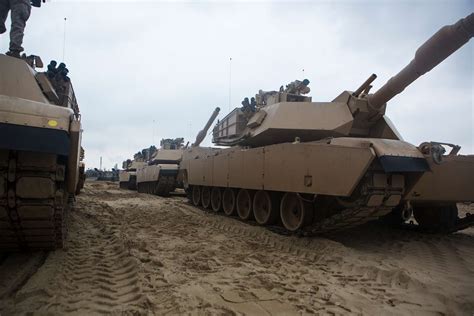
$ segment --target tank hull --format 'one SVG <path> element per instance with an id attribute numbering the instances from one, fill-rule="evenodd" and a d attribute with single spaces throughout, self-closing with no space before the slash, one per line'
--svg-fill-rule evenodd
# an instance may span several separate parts
<path id="1" fill-rule="evenodd" d="M 455 202 L 470 202 L 474 201 L 474 156 L 457 155 L 449 156 L 444 157 L 442 162 L 439 165 L 430 160 L 430 171 L 423 174 L 416 184 L 407 194 L 406 199 L 412 200 L 414 204 L 444 203 Z"/>
<path id="2" fill-rule="evenodd" d="M 150 165 L 141 167 L 137 171 L 137 191 L 141 193 L 146 193 L 153 194 L 161 196 L 169 196 L 169 194 L 175 190 L 178 185 L 177 180 L 179 165 L 177 164 L 159 164 L 155 165 Z"/>
<path id="3" fill-rule="evenodd" d="M 136 171 L 121 170 L 120 172 L 119 170 L 119 187 L 123 189 L 134 190 L 136 190 Z"/>
<path id="4" fill-rule="evenodd" d="M 183 151 L 182 149 L 166 149 L 160 148 L 149 163 L 137 168 L 137 190 L 141 193 L 147 193 L 162 196 L 168 196 L 178 187 L 182 188 L 182 182 L 179 176 L 179 165 L 182 157 Z"/>
<path id="5" fill-rule="evenodd" d="M 222 194 L 229 189 L 234 191 L 235 199 L 240 194 L 248 195 L 249 212 L 254 212 L 255 218 L 261 215 L 254 209 L 259 202 L 256 197 L 258 192 L 267 192 L 278 201 L 274 203 L 274 213 L 280 213 L 282 222 L 285 222 L 284 200 L 291 196 L 296 196 L 307 205 L 306 212 L 311 214 L 311 221 L 295 225 L 283 225 L 288 229 L 310 234 L 324 233 L 349 228 L 386 215 L 398 206 L 412 200 L 418 202 L 425 201 L 450 203 L 462 201 L 474 201 L 474 193 L 471 189 L 460 191 L 452 190 L 450 196 L 442 196 L 441 200 L 431 201 L 432 193 L 423 193 L 424 198 L 413 199 L 413 192 L 425 187 L 423 183 L 432 181 L 429 175 L 442 179 L 438 184 L 440 189 L 447 188 L 458 180 L 458 186 L 467 185 L 468 176 L 458 177 L 460 160 L 464 163 L 463 167 L 472 172 L 474 157 L 463 157 L 447 160 L 442 167 L 431 170 L 430 162 L 414 145 L 398 140 L 359 138 L 335 138 L 317 142 L 299 143 L 286 143 L 248 149 L 235 147 L 226 149 L 206 148 L 192 148 L 184 152 L 181 168 L 184 178 L 185 187 L 193 204 L 210 208 L 209 196 Z M 431 188 L 426 188 L 424 192 L 430 192 Z M 258 194 L 260 200 L 263 194 Z"/>

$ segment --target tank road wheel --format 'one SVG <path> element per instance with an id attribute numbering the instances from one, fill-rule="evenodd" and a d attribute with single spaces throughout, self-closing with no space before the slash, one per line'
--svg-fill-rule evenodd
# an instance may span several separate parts
<path id="1" fill-rule="evenodd" d="M 204 186 L 206 187 L 202 187 L 201 194 L 201 199 L 202 205 L 204 208 L 209 209 L 211 205 L 211 192 L 210 187 Z"/>
<path id="2" fill-rule="evenodd" d="M 311 204 L 304 201 L 295 193 L 286 193 L 283 197 L 280 204 L 280 214 L 282 222 L 285 228 L 290 231 L 296 231 L 311 223 L 313 212 Z"/>
<path id="3" fill-rule="evenodd" d="M 225 214 L 229 216 L 233 215 L 235 211 L 236 203 L 236 199 L 235 192 L 234 190 L 230 188 L 226 188 L 223 193 L 222 198 L 222 206 Z"/>
<path id="4" fill-rule="evenodd" d="M 192 195 L 191 193 L 192 199 L 192 204 L 195 206 L 200 206 L 201 202 L 201 190 L 200 186 L 193 186 L 192 189 Z"/>
<path id="5" fill-rule="evenodd" d="M 240 189 L 238 194 L 237 197 L 236 204 L 237 212 L 239 217 L 244 220 L 248 220 L 252 219 L 253 214 L 252 209 L 252 195 L 249 190 L 244 189 Z"/>
<path id="6" fill-rule="evenodd" d="M 278 208 L 276 200 L 270 193 L 266 191 L 260 190 L 255 195 L 253 201 L 253 212 L 256 222 L 261 225 L 267 225 L 275 223 L 278 217 Z"/>
<path id="7" fill-rule="evenodd" d="M 211 205 L 212 209 L 214 212 L 218 212 L 221 210 L 222 206 L 222 196 L 221 189 L 217 187 L 213 187 L 211 191 Z"/>
<path id="8" fill-rule="evenodd" d="M 451 205 L 431 206 L 413 206 L 413 214 L 421 229 L 428 232 L 439 233 L 449 233 L 455 229 L 458 216 L 458 210 L 456 204 Z"/>

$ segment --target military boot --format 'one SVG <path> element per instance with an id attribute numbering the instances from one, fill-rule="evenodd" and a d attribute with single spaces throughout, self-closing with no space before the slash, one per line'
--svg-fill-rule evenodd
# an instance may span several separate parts
<path id="1" fill-rule="evenodd" d="M 9 50 L 11 51 L 6 52 L 6 55 L 11 57 L 20 58 L 21 58 L 20 53 L 19 51 L 15 51 Z"/>

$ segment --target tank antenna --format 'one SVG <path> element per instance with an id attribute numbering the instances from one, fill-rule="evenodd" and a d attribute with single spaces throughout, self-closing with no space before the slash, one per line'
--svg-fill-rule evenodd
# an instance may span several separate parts
<path id="1" fill-rule="evenodd" d="M 155 120 L 153 120 L 152 127 L 152 145 L 156 144 L 155 143 Z"/>
<path id="2" fill-rule="evenodd" d="M 229 62 L 229 102 L 228 109 L 230 112 L 231 106 L 231 92 L 232 76 L 232 57 L 230 57 Z"/>
<path id="3" fill-rule="evenodd" d="M 62 60 L 64 63 L 65 59 L 65 54 L 66 38 L 66 25 L 67 19 L 65 16 L 64 21 L 64 25 L 63 42 L 63 49 Z"/>

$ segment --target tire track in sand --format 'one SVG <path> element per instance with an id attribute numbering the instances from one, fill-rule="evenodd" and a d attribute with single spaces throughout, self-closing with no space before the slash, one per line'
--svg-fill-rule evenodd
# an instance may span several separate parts
<path id="1" fill-rule="evenodd" d="M 38 271 L 15 296 L 13 308 L 4 310 L 6 314 L 35 312 L 40 314 L 49 313 L 57 314 L 70 313 L 88 313 L 99 314 L 122 313 L 144 313 L 145 300 L 138 275 L 139 268 L 136 262 L 129 254 L 124 244 L 115 233 L 100 225 L 92 218 L 80 210 L 76 210 L 71 213 L 68 247 L 65 251 L 54 251 Z"/>
<path id="2" fill-rule="evenodd" d="M 149 298 L 147 310 L 157 313 L 183 314 L 199 308 L 216 313 L 231 313 L 240 312 L 246 307 L 253 309 L 266 304 L 274 305 L 279 302 L 284 306 L 295 308 L 301 313 L 363 313 L 372 314 L 409 312 L 459 314 L 472 310 L 471 299 L 463 295 L 468 291 L 447 286 L 438 281 L 438 277 L 446 266 L 450 271 L 450 259 L 460 259 L 456 253 L 443 253 L 449 244 L 415 234 L 375 228 L 376 226 L 344 233 L 345 238 L 336 237 L 324 238 L 302 238 L 294 236 L 283 236 L 267 229 L 201 210 L 183 204 L 183 199 L 164 199 L 150 195 L 118 193 L 107 186 L 104 191 L 96 191 L 88 201 L 87 209 L 104 225 L 120 231 L 132 255 L 142 262 L 140 271 L 144 292 Z M 469 275 L 453 283 L 466 286 Z M 472 248 L 472 244 L 465 239 L 466 247 Z"/>
<path id="3" fill-rule="evenodd" d="M 40 252 L 28 253 L 19 253 L 3 254 L 0 264 L 0 314 L 5 307 L 2 303 L 4 303 L 20 289 L 44 262 L 47 256 L 47 252 L 39 251 Z"/>
<path id="4" fill-rule="evenodd" d="M 140 284 L 137 276 L 138 272 L 138 267 L 135 261 L 129 255 L 123 244 L 113 232 L 108 231 L 102 226 L 86 227 L 90 224 L 84 218 L 92 220 L 78 210 L 74 217 L 77 224 L 81 225 L 79 235 L 71 240 L 71 244 L 63 271 L 66 283 L 71 284 L 69 294 L 65 299 L 66 311 L 73 311 L 88 309 L 94 312 L 102 312 L 107 313 L 119 306 L 120 311 L 124 311 L 131 307 L 138 306 L 143 300 Z"/>
<path id="5" fill-rule="evenodd" d="M 354 260 L 354 249 L 343 247 L 336 236 L 329 239 L 324 238 L 305 238 L 289 236 L 281 236 L 263 228 L 242 223 L 238 220 L 198 209 L 183 202 L 177 202 L 173 204 L 182 212 L 198 216 L 196 222 L 203 227 L 208 227 L 229 233 L 237 237 L 243 237 L 257 241 L 262 244 L 293 255 L 308 259 L 315 268 L 325 271 L 326 281 L 330 284 L 350 285 L 360 289 L 366 295 L 379 298 L 384 297 L 387 303 L 393 306 L 404 304 L 421 311 L 425 308 L 434 312 L 444 311 L 443 304 L 447 299 L 442 291 L 434 291 L 430 295 L 438 301 L 429 306 L 424 306 L 405 293 L 409 291 L 424 293 L 426 277 L 439 276 L 430 282 L 441 286 L 437 280 L 440 276 L 442 279 L 449 278 L 455 284 L 459 284 L 459 280 L 473 275 L 468 263 L 473 261 L 461 255 L 463 248 L 459 241 L 473 240 L 470 236 L 459 234 L 448 236 L 429 235 L 383 227 L 373 223 L 352 231 L 342 239 L 355 239 L 359 249 L 363 250 L 364 254 L 373 258 L 379 265 L 368 265 L 359 260 Z M 457 285 L 458 289 L 453 288 L 451 292 L 458 292 L 459 297 L 448 308 L 455 310 L 464 304 L 468 308 L 472 306 L 466 294 L 474 290 L 473 286 Z M 392 260 L 396 258 L 406 258 L 417 261 L 411 272 L 401 264 L 397 266 L 383 264 L 386 259 Z M 429 269 L 429 273 L 418 269 L 420 265 Z M 472 250 L 472 246 L 467 247 L 468 257 Z M 377 248 L 382 251 L 383 255 L 377 254 Z M 348 262 L 345 257 L 352 258 Z"/>

